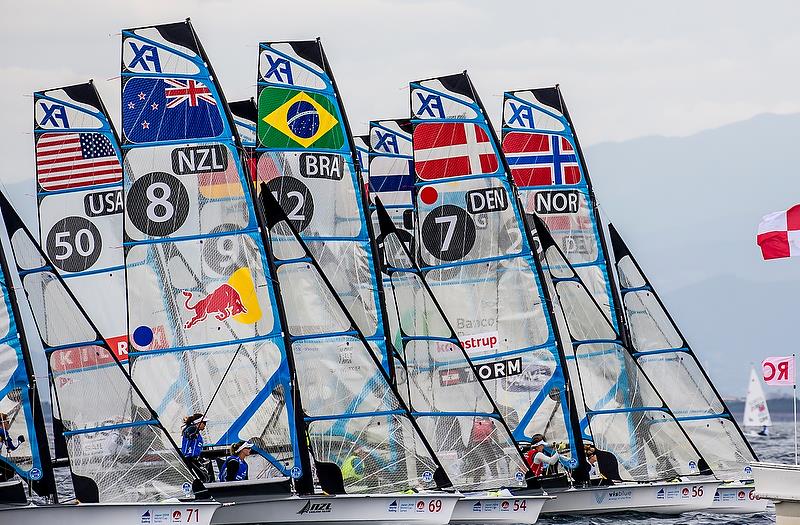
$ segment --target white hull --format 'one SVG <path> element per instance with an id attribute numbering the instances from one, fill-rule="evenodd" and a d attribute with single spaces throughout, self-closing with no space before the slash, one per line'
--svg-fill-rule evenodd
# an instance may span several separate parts
<path id="1" fill-rule="evenodd" d="M 800 525 L 800 466 L 756 462 L 751 465 L 756 487 L 756 492 L 760 497 L 770 499 L 774 502 L 778 525 Z"/>
<path id="2" fill-rule="evenodd" d="M 759 497 L 755 490 L 755 483 L 724 483 L 719 486 L 715 495 L 712 507 L 705 512 L 724 514 L 748 514 L 765 512 L 771 500 Z"/>
<path id="3" fill-rule="evenodd" d="M 395 524 L 399 522 L 420 524 L 443 525 L 449 522 L 459 496 L 455 494 L 416 494 L 412 495 L 349 495 L 327 496 L 266 496 L 262 499 L 225 503 L 214 516 L 212 523 L 216 525 L 251 524 L 285 524 L 304 523 L 345 524 L 354 523 L 374 525 Z"/>
<path id="4" fill-rule="evenodd" d="M 622 483 L 608 487 L 591 487 L 560 490 L 549 490 L 548 494 L 556 496 L 556 499 L 547 501 L 542 510 L 542 515 L 557 514 L 598 514 L 627 512 L 631 511 L 674 515 L 686 512 L 703 510 L 712 506 L 714 496 L 719 481 L 698 481 L 696 482 L 670 482 L 641 484 L 637 483 Z"/>
<path id="5" fill-rule="evenodd" d="M 451 523 L 508 523 L 535 524 L 545 502 L 554 498 L 546 496 L 522 496 L 512 497 L 476 496 L 464 496 L 456 505 L 451 519 Z"/>
<path id="6" fill-rule="evenodd" d="M 53 505 L 10 507 L 0 507 L 0 524 L 44 524 L 67 525 L 141 525 L 178 524 L 209 525 L 212 521 L 212 517 L 219 504 L 215 502 L 178 502 L 172 503 L 130 504 L 126 503 L 58 505 Z"/>

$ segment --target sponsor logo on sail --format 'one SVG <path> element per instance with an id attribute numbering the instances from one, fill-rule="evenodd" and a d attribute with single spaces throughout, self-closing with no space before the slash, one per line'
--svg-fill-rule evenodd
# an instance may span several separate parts
<path id="1" fill-rule="evenodd" d="M 311 501 L 307 501 L 305 505 L 298 511 L 298 515 L 306 514 L 319 513 L 330 513 L 332 510 L 332 503 L 312 503 Z"/>
<path id="2" fill-rule="evenodd" d="M 496 350 L 498 339 L 498 331 L 482 333 L 460 337 L 460 340 L 465 350 L 475 352 L 486 352 Z"/>
<path id="3" fill-rule="evenodd" d="M 229 318 L 245 324 L 252 324 L 260 320 L 261 314 L 252 277 L 248 268 L 239 268 L 231 276 L 226 283 L 221 284 L 201 299 L 194 299 L 194 293 L 190 291 L 182 291 L 185 298 L 184 307 L 186 311 L 191 312 L 191 317 L 183 326 L 188 329 L 206 320 L 210 314 L 218 321 L 224 321 Z"/>

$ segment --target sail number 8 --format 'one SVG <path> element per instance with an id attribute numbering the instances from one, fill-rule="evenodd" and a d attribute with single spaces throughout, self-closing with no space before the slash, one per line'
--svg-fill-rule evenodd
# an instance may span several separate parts
<path id="1" fill-rule="evenodd" d="M 189 197 L 187 189 L 177 177 L 163 172 L 151 172 L 135 180 L 128 191 L 126 201 L 126 212 L 132 224 L 143 233 L 157 237 L 162 237 L 172 234 L 182 226 L 188 217 L 189 207 Z"/>

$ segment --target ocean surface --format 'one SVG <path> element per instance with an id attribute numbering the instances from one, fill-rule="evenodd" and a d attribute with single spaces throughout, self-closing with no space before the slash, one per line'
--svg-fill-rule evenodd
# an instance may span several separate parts
<path id="1" fill-rule="evenodd" d="M 725 515 L 705 513 L 687 513 L 673 517 L 667 517 L 651 514 L 631 513 L 602 516 L 583 517 L 579 518 L 555 517 L 540 518 L 537 523 L 548 525 L 599 525 L 610 524 L 619 525 L 642 524 L 667 525 L 761 525 L 776 523 L 774 511 L 768 509 L 768 512 L 754 515 Z M 772 434 L 769 438 L 747 436 L 761 461 L 766 461 L 784 463 L 794 463 L 794 436 L 792 423 L 776 423 L 771 429 Z"/>

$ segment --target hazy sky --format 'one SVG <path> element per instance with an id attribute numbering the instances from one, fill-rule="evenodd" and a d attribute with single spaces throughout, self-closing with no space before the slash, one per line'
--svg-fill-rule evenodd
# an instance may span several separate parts
<path id="1" fill-rule="evenodd" d="M 322 37 L 356 133 L 364 131 L 370 118 L 407 116 L 407 81 L 468 69 L 495 122 L 499 117 L 502 90 L 561 83 L 585 145 L 652 134 L 683 135 L 766 112 L 800 112 L 800 33 L 796 28 L 800 7 L 796 2 L 770 2 L 769 9 L 757 2 L 710 1 L 638 2 L 634 1 L 541 2 L 299 0 L 221 1 L 208 0 L 62 1 L 2 2 L 8 4 L 0 21 L 0 112 L 4 124 L 0 130 L 0 156 L 3 160 L 2 182 L 33 181 L 31 91 L 94 79 L 115 117 L 119 114 L 120 28 L 176 21 L 191 17 L 218 73 L 229 101 L 254 95 L 258 41 Z"/>

